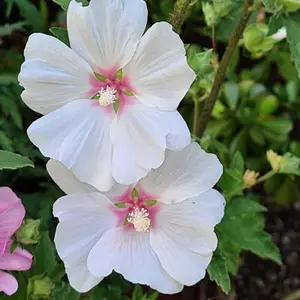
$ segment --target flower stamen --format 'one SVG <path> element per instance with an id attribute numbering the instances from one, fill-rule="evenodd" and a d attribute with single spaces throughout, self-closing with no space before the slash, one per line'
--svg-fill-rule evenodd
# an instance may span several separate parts
<path id="1" fill-rule="evenodd" d="M 140 208 L 135 207 L 133 211 L 132 212 L 128 214 L 127 221 L 132 224 L 137 232 L 149 232 L 149 229 L 151 225 L 151 221 L 149 217 L 149 214 L 147 210 L 143 208 L 140 209 Z"/>
<path id="2" fill-rule="evenodd" d="M 117 90 L 114 89 L 108 86 L 105 88 L 101 88 L 99 92 L 97 93 L 97 97 L 99 97 L 98 101 L 101 106 L 107 106 L 114 103 L 117 99 L 116 92 L 117 94 Z"/>

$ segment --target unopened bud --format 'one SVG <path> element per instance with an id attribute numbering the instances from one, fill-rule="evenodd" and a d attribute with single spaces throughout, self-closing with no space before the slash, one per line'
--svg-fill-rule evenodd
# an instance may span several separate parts
<path id="1" fill-rule="evenodd" d="M 35 244 L 38 242 L 39 238 L 39 232 L 40 220 L 39 220 L 28 219 L 24 220 L 21 226 L 17 231 L 15 234 L 16 239 L 19 243 L 27 245 L 28 244 Z"/>
<path id="2" fill-rule="evenodd" d="M 244 43 L 247 50 L 251 52 L 257 52 L 261 50 L 261 46 L 268 33 L 268 25 L 264 24 L 255 24 L 251 25 L 248 25 L 243 34 Z"/>
<path id="3" fill-rule="evenodd" d="M 34 277 L 29 279 L 28 284 L 27 293 L 31 300 L 32 299 L 49 299 L 50 294 L 51 296 L 52 291 L 55 286 L 54 284 L 49 277 L 43 277 L 40 275 Z"/>
<path id="4" fill-rule="evenodd" d="M 282 156 L 279 155 L 272 150 L 268 150 L 267 153 L 267 159 L 271 166 L 273 170 L 273 171 L 278 172 L 280 169 L 280 163 L 282 159 Z"/>
<path id="5" fill-rule="evenodd" d="M 243 176 L 243 180 L 246 187 L 251 187 L 255 185 L 257 181 L 257 177 L 259 176 L 259 173 L 254 171 L 248 170 L 246 170 Z"/>

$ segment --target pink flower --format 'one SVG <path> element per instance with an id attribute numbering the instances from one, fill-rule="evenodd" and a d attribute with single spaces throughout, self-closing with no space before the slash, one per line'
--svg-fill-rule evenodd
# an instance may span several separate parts
<path id="1" fill-rule="evenodd" d="M 9 187 L 0 187 L 0 291 L 2 291 L 8 295 L 15 293 L 18 287 L 18 282 L 12 275 L 2 271 L 3 270 L 9 271 L 24 270 L 30 269 L 32 261 L 32 255 L 19 247 L 16 248 L 13 253 L 10 253 L 10 247 L 12 242 L 11 238 L 12 236 L 20 226 L 25 215 L 25 210 L 20 200 Z"/>

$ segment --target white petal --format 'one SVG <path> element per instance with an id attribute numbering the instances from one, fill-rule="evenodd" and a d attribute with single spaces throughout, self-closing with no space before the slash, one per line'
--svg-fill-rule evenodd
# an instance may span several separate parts
<path id="1" fill-rule="evenodd" d="M 165 119 L 164 117 L 166 123 L 169 128 L 169 133 L 167 136 L 167 149 L 173 150 L 176 151 L 181 150 L 188 145 L 191 141 L 191 137 L 189 129 L 185 121 L 178 111 L 173 111 L 175 112 L 166 112 L 165 117 Z"/>
<path id="2" fill-rule="evenodd" d="M 75 177 L 73 173 L 62 164 L 58 161 L 51 159 L 46 163 L 46 168 L 49 174 L 53 180 L 61 189 L 63 191 L 67 194 L 76 193 L 83 193 L 98 192 L 95 188 L 88 184 L 80 181 Z"/>
<path id="3" fill-rule="evenodd" d="M 175 234 L 174 233 L 170 235 L 173 229 L 165 230 L 157 228 L 151 229 L 150 236 L 150 242 L 151 246 L 157 255 L 161 264 L 168 274 L 182 284 L 190 286 L 193 285 L 202 279 L 205 275 L 205 271 L 212 257 L 212 253 L 203 255 L 193 251 L 188 247 L 192 244 L 190 241 L 188 245 L 182 245 L 182 240 L 178 243 L 178 238 L 174 239 Z"/>
<path id="4" fill-rule="evenodd" d="M 66 267 L 66 271 L 69 281 L 70 285 L 77 291 L 81 293 L 85 293 L 92 289 L 94 287 L 100 282 L 102 281 L 104 277 L 96 277 L 91 274 L 88 269 L 86 265 L 86 260 L 70 267 Z"/>
<path id="5" fill-rule="evenodd" d="M 216 155 L 207 153 L 196 143 L 192 143 L 180 151 L 167 151 L 165 160 L 161 167 L 155 170 L 153 170 L 144 178 L 139 182 L 145 190 L 150 193 L 157 196 L 157 200 L 164 203 L 170 203 L 179 202 L 189 198 L 194 197 L 212 188 L 216 184 L 222 173 L 222 167 Z"/>
<path id="6" fill-rule="evenodd" d="M 112 203 L 107 197 L 99 193 L 92 193 L 88 194 L 76 193 L 61 198 L 56 201 L 53 208 L 53 214 L 58 218 L 60 222 L 57 227 L 54 241 L 59 255 L 65 264 L 68 277 L 73 288 L 81 292 L 86 292 L 102 280 L 101 276 L 94 276 L 87 270 L 87 258 L 92 248 L 99 240 L 103 233 L 116 225 L 116 219 L 114 215 L 108 208 Z"/>
<path id="7" fill-rule="evenodd" d="M 219 223 L 224 214 L 225 201 L 221 194 L 215 190 L 211 190 L 194 198 L 189 199 L 179 203 L 173 204 L 164 204 L 160 203 L 160 208 L 156 217 L 157 230 L 161 230 L 175 241 L 193 252 L 196 252 L 200 254 L 209 254 L 215 250 L 217 245 L 217 239 L 214 230 L 214 226 Z"/>
<path id="8" fill-rule="evenodd" d="M 28 135 L 32 142 L 39 148 L 43 155 L 59 161 L 72 171 L 79 180 L 87 183 L 102 191 L 107 191 L 113 186 L 113 180 L 111 174 L 111 168 L 112 146 L 110 139 L 110 129 L 111 119 L 104 114 L 100 107 L 93 105 L 91 100 L 78 100 L 67 104 L 61 108 L 44 116 L 33 123 L 28 129 Z"/>
<path id="9" fill-rule="evenodd" d="M 172 29 L 171 25 L 164 22 L 154 24 L 142 38 L 134 55 L 131 61 L 124 69 L 124 73 L 128 76 L 131 83 L 135 90 L 137 98 L 146 105 L 153 107 L 158 107 L 164 110 L 175 110 L 187 92 L 195 77 L 194 73 L 187 63 L 185 53 L 184 45 L 179 36 Z"/>
<path id="10" fill-rule="evenodd" d="M 93 66 L 94 70 L 98 67 L 106 69 L 114 67 L 118 69 L 123 67 L 130 60 L 145 29 L 147 18 L 147 8 L 144 0 L 92 0 L 89 6 L 85 7 L 73 0 L 70 4 L 68 9 L 67 20 L 68 30 L 71 47 L 75 51 Z"/>
<path id="11" fill-rule="evenodd" d="M 25 49 L 25 62 L 22 64 L 21 71 L 18 78 L 21 86 L 26 89 L 22 94 L 23 101 L 33 110 L 40 113 L 45 114 L 54 110 L 75 99 L 83 98 L 89 89 L 89 75 L 93 73 L 91 67 L 78 55 L 64 44 L 57 39 L 53 37 L 38 33 L 35 33 L 30 36 Z"/>
<path id="12" fill-rule="evenodd" d="M 215 189 L 212 189 L 195 197 L 188 199 L 183 202 L 173 205 L 172 209 L 173 213 L 180 212 L 189 217 L 181 221 L 182 223 L 187 224 L 193 224 L 196 226 L 197 223 L 201 227 L 213 227 L 220 222 L 224 215 L 225 204 L 226 204 L 224 197 Z"/>
<path id="13" fill-rule="evenodd" d="M 186 124 L 177 111 L 173 112 L 162 111 L 157 108 L 151 108 L 139 103 L 132 105 L 128 105 L 120 117 L 114 119 L 111 137 L 114 145 L 113 156 L 113 169 L 112 167 L 113 176 L 119 183 L 128 185 L 137 181 L 148 173 L 151 168 L 157 168 L 163 163 L 165 155 L 165 150 L 168 145 L 173 148 L 179 149 L 187 144 L 190 140 L 190 136 Z"/>
<path id="14" fill-rule="evenodd" d="M 124 278 L 134 283 L 145 284 L 162 293 L 172 294 L 173 293 L 177 293 L 182 290 L 183 286 L 170 277 L 163 269 L 160 264 L 156 255 L 151 248 L 149 241 L 149 233 L 139 233 L 131 230 L 127 231 L 122 228 L 117 228 L 109 230 L 105 233 L 97 244 L 92 250 L 88 258 L 88 268 L 95 276 L 107 276 L 114 270 L 124 276 Z"/>

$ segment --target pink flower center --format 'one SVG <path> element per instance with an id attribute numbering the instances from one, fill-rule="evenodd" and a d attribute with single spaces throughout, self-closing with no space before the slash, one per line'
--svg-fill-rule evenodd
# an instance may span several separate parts
<path id="1" fill-rule="evenodd" d="M 134 90 L 130 84 L 127 76 L 122 76 L 122 70 L 117 72 L 117 67 L 110 68 L 112 69 L 105 70 L 98 68 L 94 76 L 90 75 L 89 79 L 90 87 L 89 91 L 87 93 L 87 97 L 91 98 L 96 101 L 93 101 L 93 105 L 101 107 L 107 114 L 111 115 L 115 111 L 118 115 L 119 118 L 124 111 L 126 105 L 131 105 L 137 103 L 133 96 L 134 94 Z"/>
<path id="2" fill-rule="evenodd" d="M 156 214 L 159 210 L 159 206 L 155 200 L 156 196 L 146 193 L 140 186 L 136 186 L 133 190 L 130 186 L 122 195 L 113 197 L 115 204 L 112 210 L 117 217 L 117 226 L 123 226 L 125 230 L 130 230 L 134 229 L 138 232 L 147 232 L 155 226 Z"/>

